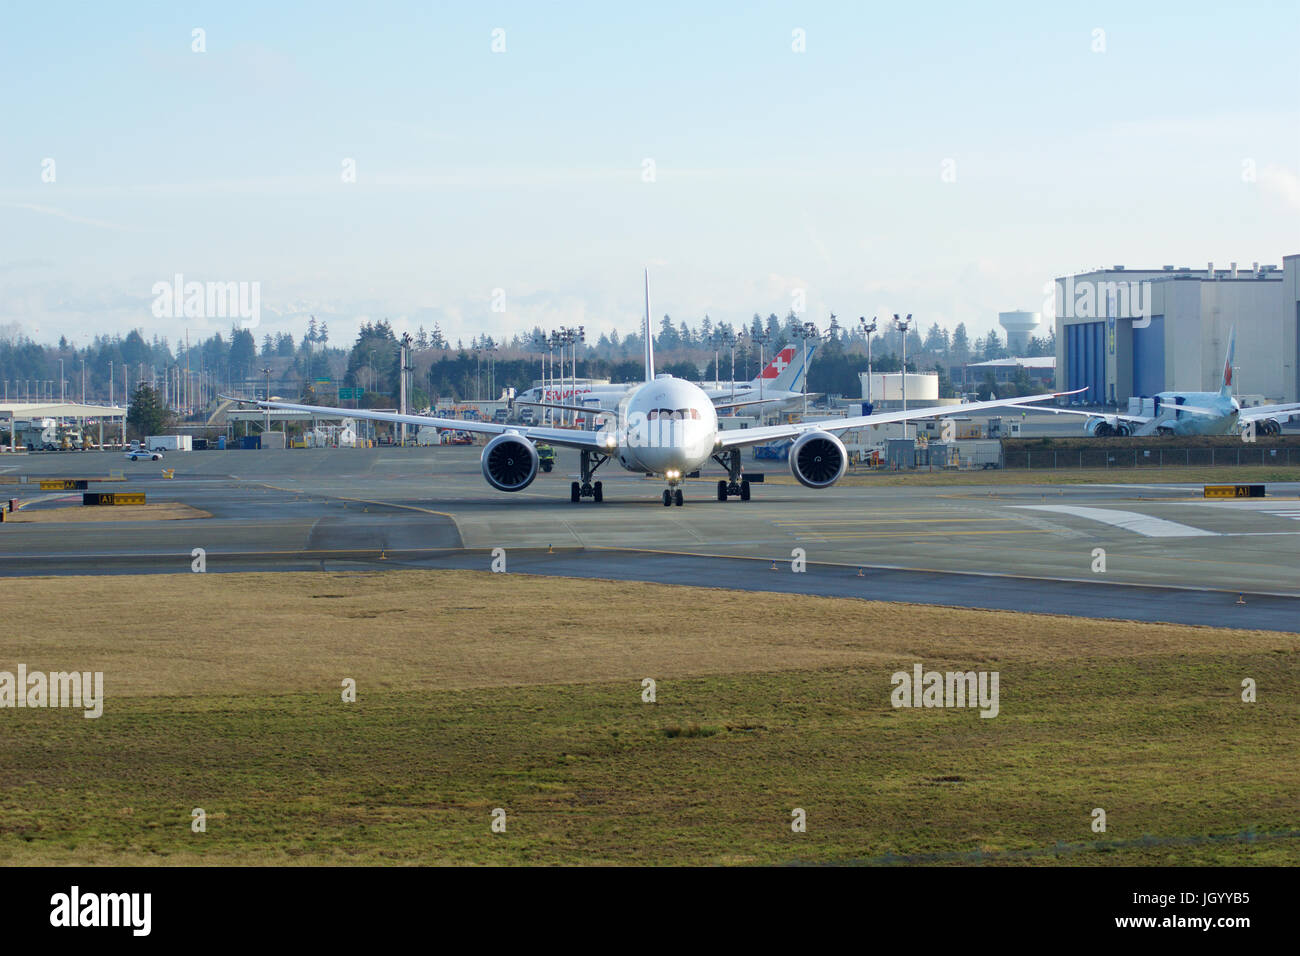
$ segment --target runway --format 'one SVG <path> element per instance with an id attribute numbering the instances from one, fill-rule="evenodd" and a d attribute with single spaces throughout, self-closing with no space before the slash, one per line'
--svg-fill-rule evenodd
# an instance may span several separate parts
<path id="1" fill-rule="evenodd" d="M 660 482 L 621 472 L 604 474 L 606 502 L 570 504 L 567 489 L 577 456 L 562 453 L 557 469 L 514 496 L 492 491 L 478 472 L 478 447 L 438 447 L 171 454 L 163 463 L 132 463 L 108 452 L 0 457 L 0 475 L 81 476 L 121 471 L 128 478 L 103 490 L 144 490 L 150 502 L 179 501 L 211 512 L 211 519 L 157 522 L 0 524 L 0 575 L 189 572 L 195 548 L 203 549 L 207 571 L 420 567 L 489 568 L 493 549 L 503 549 L 508 572 L 635 580 L 1075 615 L 1298 631 L 1300 622 L 1300 484 L 1270 484 L 1267 499 L 1205 501 L 1198 485 L 997 485 L 860 487 L 843 485 L 820 492 L 792 484 L 755 484 L 752 502 L 716 502 L 709 476 L 686 485 L 687 506 L 663 508 Z M 0 498 L 17 497 L 38 509 L 78 498 L 13 484 L 0 486 Z M 786 474 L 781 463 L 762 463 L 770 477 Z M 175 479 L 162 479 L 161 465 L 175 469 Z"/>

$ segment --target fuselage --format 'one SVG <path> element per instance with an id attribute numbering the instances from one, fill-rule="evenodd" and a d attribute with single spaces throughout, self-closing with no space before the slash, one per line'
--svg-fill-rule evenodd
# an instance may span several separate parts
<path id="1" fill-rule="evenodd" d="M 1157 411 L 1155 419 L 1139 427 L 1134 433 L 1139 436 L 1164 432 L 1180 435 L 1216 435 L 1235 434 L 1238 428 L 1238 417 L 1239 409 L 1235 399 L 1216 392 L 1164 392 L 1156 395 Z M 1206 414 L 1202 411 L 1179 411 L 1180 404 L 1207 411 L 1219 412 L 1219 415 Z"/>
<path id="2" fill-rule="evenodd" d="M 714 452 L 717 440 L 718 426 L 716 413 L 707 393 L 692 383 L 665 375 L 636 387 L 619 406 L 616 457 L 626 470 L 664 475 L 674 480 L 699 469 Z"/>

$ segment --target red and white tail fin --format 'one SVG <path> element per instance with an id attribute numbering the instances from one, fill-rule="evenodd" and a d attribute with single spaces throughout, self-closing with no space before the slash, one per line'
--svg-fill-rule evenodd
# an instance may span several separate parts
<path id="1" fill-rule="evenodd" d="M 1225 398 L 1232 396 L 1233 376 L 1233 364 L 1235 349 L 1235 325 L 1231 330 L 1219 396 Z"/>
<path id="2" fill-rule="evenodd" d="M 799 390 L 804 370 L 804 354 L 801 346 L 787 346 L 776 354 L 758 377 L 751 381 L 750 386 L 757 389 L 761 378 L 764 389 L 793 392 Z M 807 357 L 811 358 L 816 346 L 809 345 Z"/>

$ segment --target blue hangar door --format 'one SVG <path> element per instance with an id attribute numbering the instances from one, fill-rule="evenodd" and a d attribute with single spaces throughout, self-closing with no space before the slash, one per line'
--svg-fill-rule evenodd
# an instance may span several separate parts
<path id="1" fill-rule="evenodd" d="M 1146 397 L 1153 396 L 1165 390 L 1165 344 L 1163 324 L 1164 316 L 1152 316 L 1149 326 L 1143 328 L 1133 327 L 1133 395 Z"/>
<path id="2" fill-rule="evenodd" d="M 1104 403 L 1105 387 L 1105 322 L 1090 323 L 1071 324 L 1065 325 L 1066 340 L 1067 390 L 1086 388 L 1086 392 L 1070 400 L 1093 404 Z"/>

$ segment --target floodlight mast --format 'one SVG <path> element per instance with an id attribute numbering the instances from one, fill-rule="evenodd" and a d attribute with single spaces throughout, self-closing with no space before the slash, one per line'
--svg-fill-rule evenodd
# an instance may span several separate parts
<path id="1" fill-rule="evenodd" d="M 902 340 L 902 355 L 901 386 L 902 409 L 905 413 L 907 409 L 906 388 L 907 362 L 906 357 L 907 335 L 912 323 L 912 314 L 908 313 L 906 319 L 900 319 L 899 314 L 894 314 L 894 322 L 901 334 Z M 907 422 L 905 418 L 903 422 L 904 438 L 907 438 Z"/>
<path id="2" fill-rule="evenodd" d="M 860 316 L 859 320 L 860 328 L 866 337 L 867 345 L 867 370 L 868 374 L 866 394 L 866 399 L 868 406 L 872 406 L 872 350 L 871 335 L 877 331 L 877 317 L 873 316 L 871 323 L 867 323 L 864 316 Z"/>

